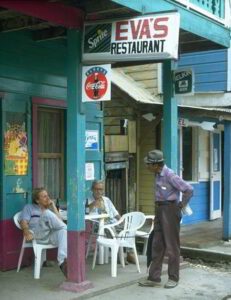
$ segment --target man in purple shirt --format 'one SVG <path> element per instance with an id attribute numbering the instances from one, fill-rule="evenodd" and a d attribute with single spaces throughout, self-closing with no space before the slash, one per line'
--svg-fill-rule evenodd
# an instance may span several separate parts
<path id="1" fill-rule="evenodd" d="M 179 235 L 180 231 L 181 211 L 188 203 L 193 194 L 193 187 L 183 180 L 164 164 L 163 153 L 159 150 L 151 150 L 144 159 L 144 161 L 147 166 L 148 170 L 155 174 L 155 209 L 154 232 L 154 236 L 152 244 L 152 261 L 149 267 L 149 274 L 148 278 L 139 282 L 139 286 L 146 286 L 150 287 L 161 286 L 161 275 L 163 259 L 165 255 L 168 257 L 168 280 L 164 287 L 167 288 L 173 288 L 177 286 L 179 279 L 180 253 L 180 239 Z M 180 201 L 180 191 L 182 194 L 182 201 Z"/>

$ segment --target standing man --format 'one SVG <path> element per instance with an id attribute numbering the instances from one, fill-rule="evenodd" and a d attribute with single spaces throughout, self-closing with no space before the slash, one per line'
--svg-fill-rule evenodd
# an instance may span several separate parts
<path id="1" fill-rule="evenodd" d="M 173 172 L 174 171 L 167 167 L 164 163 L 163 153 L 159 150 L 151 150 L 144 159 L 144 161 L 147 166 L 148 170 L 155 174 L 155 208 L 154 231 L 154 236 L 152 244 L 152 261 L 149 267 L 149 274 L 148 279 L 139 282 L 140 286 L 150 287 L 161 286 L 161 274 L 164 255 L 168 256 L 168 280 L 164 287 L 167 288 L 173 288 L 177 286 L 179 279 L 180 253 L 180 239 L 179 235 L 180 231 L 181 211 L 188 203 L 193 194 L 193 187 L 190 185 Z M 182 192 L 182 201 L 180 201 L 180 192 Z"/>

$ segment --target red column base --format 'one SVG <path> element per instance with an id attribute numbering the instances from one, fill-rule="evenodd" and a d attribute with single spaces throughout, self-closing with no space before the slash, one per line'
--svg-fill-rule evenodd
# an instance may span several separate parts
<path id="1" fill-rule="evenodd" d="M 72 282 L 68 281 L 64 281 L 60 286 L 61 289 L 71 292 L 75 292 L 78 293 L 83 292 L 89 289 L 94 287 L 92 283 L 89 281 L 84 281 L 80 283 Z"/>

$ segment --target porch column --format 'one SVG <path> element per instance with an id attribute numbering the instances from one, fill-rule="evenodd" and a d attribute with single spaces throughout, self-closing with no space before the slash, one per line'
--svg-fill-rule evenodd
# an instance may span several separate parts
<path id="1" fill-rule="evenodd" d="M 86 281 L 85 266 L 85 220 L 84 222 L 85 185 L 85 115 L 81 113 L 81 63 L 80 59 L 81 55 L 81 33 L 75 30 L 68 30 L 67 39 L 68 44 L 67 65 L 67 130 L 66 134 L 67 138 L 67 154 L 66 152 L 67 162 L 66 184 L 67 190 L 67 205 L 68 221 L 67 225 L 68 229 L 68 256 L 67 260 L 68 264 L 68 280 L 61 285 L 62 288 L 66 290 L 79 292 L 91 287 L 93 285 L 88 281 Z"/>
<path id="2" fill-rule="evenodd" d="M 231 167 L 230 169 L 231 163 L 231 122 L 229 121 L 225 121 L 224 124 L 224 196 L 223 217 L 223 240 L 227 240 L 231 239 Z"/>
<path id="3" fill-rule="evenodd" d="M 173 95 L 173 79 L 172 74 L 173 64 L 169 59 L 163 63 L 163 105 L 164 103 L 163 110 L 163 148 L 166 164 L 176 172 L 177 172 L 178 158 L 178 115 L 177 102 Z"/>

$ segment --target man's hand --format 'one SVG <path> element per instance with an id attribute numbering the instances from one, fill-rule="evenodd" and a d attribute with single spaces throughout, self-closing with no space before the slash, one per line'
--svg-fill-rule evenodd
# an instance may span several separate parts
<path id="1" fill-rule="evenodd" d="M 49 198 L 48 204 L 47 208 L 51 209 L 52 211 L 56 208 L 55 204 L 53 200 Z"/>
<path id="2" fill-rule="evenodd" d="M 32 232 L 28 229 L 24 229 L 23 232 L 24 238 L 25 236 L 26 241 L 30 241 L 33 240 L 33 236 Z"/>
<path id="3" fill-rule="evenodd" d="M 183 204 L 181 200 L 178 204 L 178 206 L 181 210 L 183 208 Z"/>

